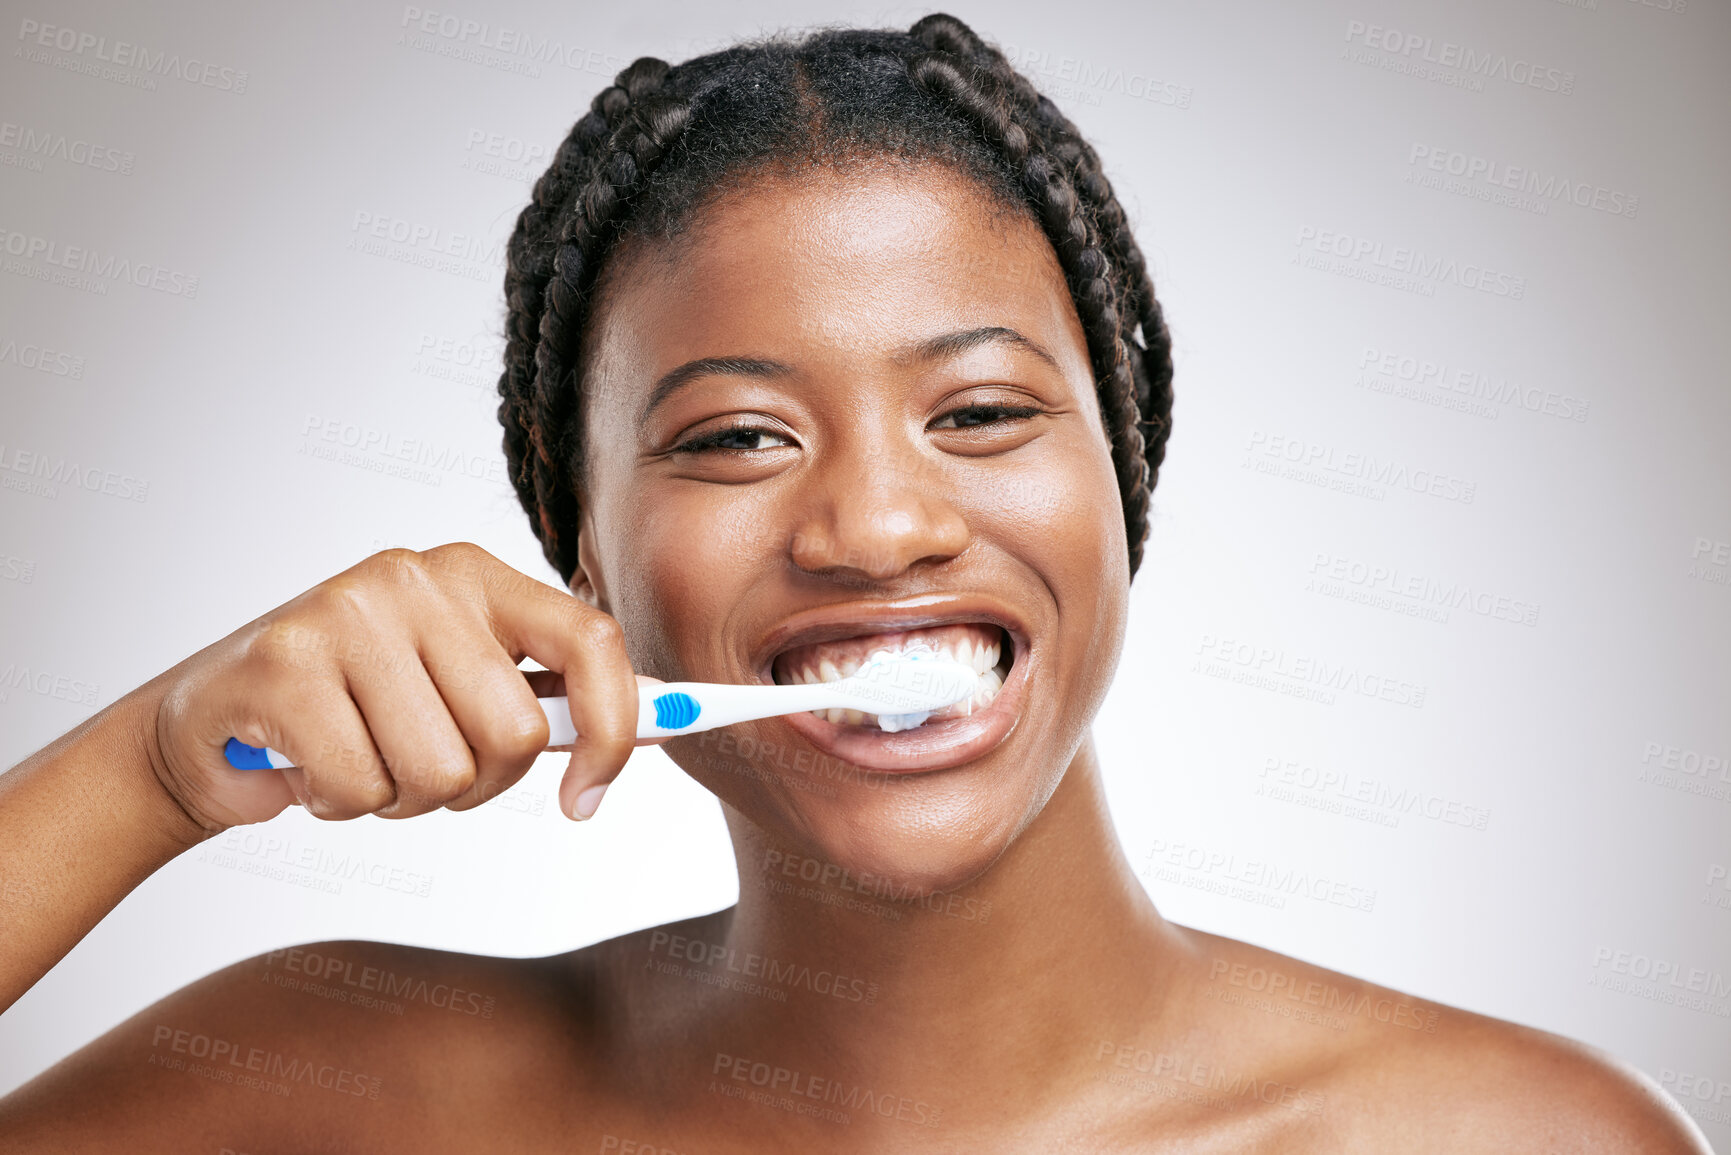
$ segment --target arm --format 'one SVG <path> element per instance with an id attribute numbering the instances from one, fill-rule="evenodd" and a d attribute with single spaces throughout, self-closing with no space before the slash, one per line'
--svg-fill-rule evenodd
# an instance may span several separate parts
<path id="1" fill-rule="evenodd" d="M 169 860 L 215 833 L 196 824 L 164 788 L 152 764 L 150 734 L 161 678 L 131 692 L 0 777 L 0 944 L 0 1012 L 11 1006 L 136 886 Z"/>
<path id="2" fill-rule="evenodd" d="M 320 819 L 341 820 L 369 813 L 402 819 L 444 807 L 467 810 L 507 788 L 525 773 L 548 741 L 548 725 L 519 662 L 532 656 L 550 668 L 534 685 L 572 688 L 570 707 L 579 735 L 560 795 L 567 814 L 579 792 L 616 777 L 634 746 L 638 687 L 617 621 L 510 568 L 474 546 L 459 543 L 417 554 L 403 549 L 377 554 L 184 660 L 0 777 L 0 1010 L 7 1009 L 140 882 L 179 853 L 228 827 L 268 820 L 297 800 Z M 227 765 L 222 749 L 229 736 L 285 752 L 297 768 L 282 771 L 236 771 Z"/>
<path id="3" fill-rule="evenodd" d="M 577 734 L 560 796 L 566 813 L 583 790 L 613 780 L 634 748 L 639 687 L 617 621 L 578 599 L 512 570 L 475 546 L 459 543 L 420 553 L 397 549 L 373 556 L 189 657 L 0 777 L 0 1010 L 17 1000 L 137 884 L 182 851 L 231 826 L 266 821 L 297 801 L 318 819 L 410 818 L 441 808 L 468 810 L 515 784 L 546 746 L 550 730 L 534 693 L 566 691 Z M 402 1056 L 419 1052 L 396 1030 L 369 1030 L 341 1004 L 327 1005 L 260 980 L 258 967 L 239 964 L 169 996 L 0 1101 L 0 1149 L 39 1149 L 28 1136 L 51 1136 L 64 1149 L 71 1125 L 93 1151 L 158 1138 L 168 1151 L 209 1147 L 211 1111 L 229 1139 L 241 1133 L 292 1136 L 330 1104 L 325 1072 L 354 1096 L 355 1072 L 391 1069 L 393 1087 L 413 1086 Z M 235 771 L 222 755 L 229 736 L 282 751 L 294 764 L 287 770 Z M 258 1089 L 261 1082 L 290 1088 L 309 1071 L 313 1086 L 298 1099 Z M 548 667 L 527 678 L 519 663 L 527 656 Z"/>

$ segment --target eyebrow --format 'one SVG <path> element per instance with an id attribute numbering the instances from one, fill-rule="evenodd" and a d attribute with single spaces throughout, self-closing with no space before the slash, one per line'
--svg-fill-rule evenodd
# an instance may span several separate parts
<path id="1" fill-rule="evenodd" d="M 1055 357 L 1041 345 L 1013 329 L 1002 326 L 990 326 L 945 334 L 922 341 L 896 358 L 901 363 L 919 363 L 956 357 L 978 346 L 996 343 L 1007 344 L 1034 354 L 1056 369 L 1060 368 Z"/>
<path id="2" fill-rule="evenodd" d="M 989 344 L 1006 344 L 1034 354 L 1056 369 L 1060 368 L 1055 357 L 1041 345 L 1013 329 L 1002 326 L 987 326 L 943 334 L 922 340 L 898 352 L 892 359 L 899 364 L 910 365 L 954 358 L 974 348 Z M 769 359 L 737 357 L 709 357 L 686 362 L 665 374 L 656 381 L 639 413 L 638 424 L 642 424 L 656 407 L 673 393 L 694 379 L 705 376 L 739 376 L 770 379 L 791 375 L 794 371 L 791 366 Z"/>
<path id="3" fill-rule="evenodd" d="M 640 427 L 656 407 L 670 395 L 695 378 L 714 375 L 751 377 L 770 379 L 792 374 L 794 370 L 785 364 L 765 359 L 732 357 L 710 357 L 686 362 L 665 374 L 656 382 L 639 414 L 638 423 Z"/>

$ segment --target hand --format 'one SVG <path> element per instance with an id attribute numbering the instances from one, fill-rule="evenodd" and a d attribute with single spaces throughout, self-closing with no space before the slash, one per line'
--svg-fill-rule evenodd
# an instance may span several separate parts
<path id="1" fill-rule="evenodd" d="M 577 739 L 559 791 L 561 810 L 572 817 L 579 802 L 592 813 L 601 788 L 617 777 L 633 747 L 662 739 L 635 739 L 639 685 L 660 682 L 633 674 L 618 621 L 607 614 L 507 566 L 474 544 L 455 543 L 424 551 L 388 549 L 335 576 L 180 663 L 165 679 L 150 748 L 158 779 L 193 820 L 209 831 L 270 819 L 296 800 L 317 818 L 341 820 L 368 814 L 404 819 L 442 807 L 462 811 L 498 795 L 519 780 L 546 746 L 550 731 L 536 697 L 568 693 Z M 223 747 L 231 735 L 253 746 L 270 746 L 295 762 L 293 769 L 239 771 L 228 765 Z M 518 669 L 525 656 L 547 667 L 545 672 Z"/>

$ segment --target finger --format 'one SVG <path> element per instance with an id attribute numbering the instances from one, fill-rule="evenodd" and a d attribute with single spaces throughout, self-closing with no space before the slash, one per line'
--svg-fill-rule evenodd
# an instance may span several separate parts
<path id="1" fill-rule="evenodd" d="M 567 694 L 564 682 L 564 675 L 551 670 L 526 670 L 521 672 L 528 682 L 537 698 L 563 696 Z M 664 680 L 638 673 L 636 677 L 641 699 L 641 690 L 666 684 Z M 668 740 L 668 735 L 634 739 L 634 746 L 658 745 Z M 571 744 L 545 746 L 546 751 L 569 752 L 574 748 Z"/>
<path id="2" fill-rule="evenodd" d="M 164 769 L 178 785 L 189 810 L 227 826 L 266 820 L 293 803 L 305 804 L 304 792 L 298 792 L 285 771 L 237 770 L 227 761 L 226 750 L 230 735 L 255 746 L 273 745 L 278 729 L 257 716 L 257 706 L 263 699 L 230 687 L 211 694 L 210 678 L 196 681 L 196 696 L 174 693 L 163 704 L 161 718 L 172 718 L 176 724 L 158 727 Z M 212 708 L 193 711 L 188 708 L 197 697 L 210 702 Z"/>
<path id="3" fill-rule="evenodd" d="M 426 650 L 425 667 L 474 757 L 475 773 L 471 788 L 444 804 L 451 810 L 467 810 L 501 794 L 520 780 L 547 746 L 550 729 L 529 682 L 497 642 L 483 631 L 473 630 L 422 642 Z"/>
<path id="4" fill-rule="evenodd" d="M 573 721 L 578 734 L 560 790 L 562 810 L 576 817 L 587 817 L 594 809 L 605 786 L 616 777 L 636 743 L 637 685 L 625 648 L 622 628 L 614 618 L 581 602 L 568 592 L 527 577 L 471 543 L 453 543 L 418 555 L 441 574 L 441 585 L 448 593 L 480 605 L 486 614 L 488 626 L 515 663 L 529 656 L 548 669 L 564 674 Z"/>
<path id="5" fill-rule="evenodd" d="M 490 630 L 516 662 L 526 656 L 563 675 L 570 709 L 577 735 L 559 793 L 562 812 L 577 818 L 592 816 L 606 785 L 618 775 L 636 742 L 637 682 L 626 652 L 622 627 L 610 616 L 588 606 L 572 596 L 509 570 L 515 577 L 499 577 L 489 589 L 488 612 Z"/>
<path id="6" fill-rule="evenodd" d="M 559 790 L 561 811 L 580 820 L 593 816 L 607 787 L 621 772 L 635 744 L 638 713 L 638 684 L 625 652 L 622 630 L 614 619 L 593 610 L 572 619 L 568 635 L 572 641 L 566 653 L 553 658 L 566 679 L 568 708 L 577 734 Z"/>
<path id="7" fill-rule="evenodd" d="M 406 818 L 426 813 L 467 792 L 476 780 L 475 757 L 411 640 L 405 638 L 395 643 L 382 643 L 372 652 L 377 658 L 347 665 L 350 690 L 394 786 L 394 799 L 375 811 L 383 818 Z"/>
<path id="8" fill-rule="evenodd" d="M 341 674 L 337 670 L 311 679 L 297 671 L 274 679 L 262 692 L 248 694 L 250 710 L 260 702 L 269 704 L 266 712 L 239 723 L 233 731 L 246 743 L 274 747 L 293 763 L 295 769 L 277 772 L 310 814 L 325 820 L 346 820 L 375 811 L 395 798 L 395 789 L 361 711 Z M 260 774 L 264 771 L 232 771 L 236 773 Z"/>

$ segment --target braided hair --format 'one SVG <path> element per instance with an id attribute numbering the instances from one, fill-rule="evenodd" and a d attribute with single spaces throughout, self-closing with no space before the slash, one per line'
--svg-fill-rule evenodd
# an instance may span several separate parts
<path id="1" fill-rule="evenodd" d="M 499 412 L 511 477 L 548 560 L 568 585 L 576 569 L 583 453 L 583 339 L 608 257 L 627 236 L 665 240 L 676 236 L 708 200 L 765 172 L 873 156 L 945 163 L 973 177 L 1003 204 L 1036 220 L 1054 248 L 1083 327 L 1123 506 L 1132 577 L 1141 563 L 1151 496 L 1171 427 L 1171 344 L 1144 260 L 1097 155 L 1071 122 L 993 47 L 955 17 L 933 13 L 906 31 L 825 29 L 795 40 L 773 37 L 697 57 L 676 66 L 651 57 L 638 58 L 592 101 L 536 184 L 508 243 L 505 285 L 508 313 Z"/>

